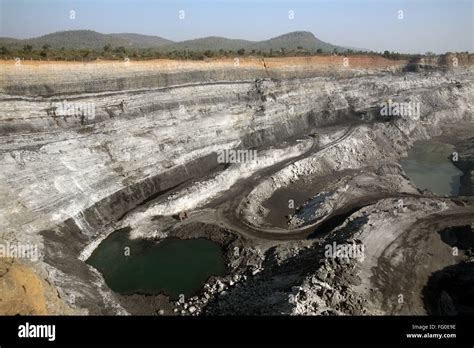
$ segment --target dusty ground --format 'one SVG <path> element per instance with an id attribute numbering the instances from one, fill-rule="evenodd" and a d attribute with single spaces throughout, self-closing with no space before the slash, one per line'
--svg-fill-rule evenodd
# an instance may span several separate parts
<path id="1" fill-rule="evenodd" d="M 0 258 L 0 313 L 3 315 L 51 315 L 74 314 L 80 314 L 81 311 L 76 310 L 67 305 L 60 297 L 55 288 L 41 277 L 37 275 L 34 269 L 14 259 Z"/>

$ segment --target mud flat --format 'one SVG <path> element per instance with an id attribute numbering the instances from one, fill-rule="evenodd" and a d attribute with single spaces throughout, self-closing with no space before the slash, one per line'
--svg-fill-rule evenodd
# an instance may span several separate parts
<path id="1" fill-rule="evenodd" d="M 2 158 L 0 220 L 2 242 L 37 245 L 41 256 L 38 261 L 22 260 L 22 264 L 57 291 L 55 299 L 42 290 L 39 301 L 65 303 L 66 310 L 56 303 L 56 311 L 95 314 L 178 314 L 182 315 L 257 314 L 337 314 L 432 313 L 440 296 L 464 313 L 470 304 L 446 286 L 445 276 L 430 278 L 447 267 L 460 265 L 459 284 L 469 284 L 463 264 L 469 261 L 467 253 L 455 258 L 437 231 L 472 224 L 472 202 L 462 185 L 458 197 L 443 197 L 419 190 L 413 185 L 399 163 L 416 141 L 439 136 L 453 137 L 452 127 L 471 128 L 473 120 L 472 56 L 461 57 L 455 69 L 439 61 L 435 66 L 408 68 L 405 62 L 358 57 L 347 67 L 342 64 L 342 56 L 323 59 L 276 59 L 265 62 L 242 59 L 240 67 L 227 60 L 202 63 L 158 61 L 125 66 L 104 62 L 85 64 L 26 64 L 16 68 L 13 61 L 0 63 L 0 154 Z M 190 292 L 183 303 L 162 294 L 121 294 L 110 289 L 101 273 L 84 261 L 119 229 L 128 229 L 132 243 L 161 243 L 169 238 L 190 239 L 202 238 L 220 245 L 227 273 L 210 276 L 198 292 Z M 421 104 L 419 116 L 381 117 L 380 106 L 389 99 Z M 257 151 L 257 162 L 219 163 L 218 154 L 225 150 Z M 459 152 L 460 161 L 452 163 L 472 179 L 470 142 L 448 142 Z M 62 102 L 92 104 L 94 113 L 89 115 L 64 112 L 58 106 Z M 411 284 L 407 265 L 421 256 L 429 265 L 419 264 L 420 280 Z M 296 202 L 294 210 L 285 212 L 283 206 L 290 198 Z M 426 287 L 430 288 L 429 303 L 423 302 L 421 295 Z"/>

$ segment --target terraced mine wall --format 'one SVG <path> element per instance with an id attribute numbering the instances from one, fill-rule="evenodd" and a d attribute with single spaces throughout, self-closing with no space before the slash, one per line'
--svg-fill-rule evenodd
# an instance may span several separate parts
<path id="1" fill-rule="evenodd" d="M 454 111 L 451 121 L 472 117 L 472 111 L 464 107 L 473 98 L 471 60 L 463 60 L 455 67 L 449 66 L 449 61 L 437 71 L 404 74 L 407 62 L 360 57 L 350 58 L 347 65 L 343 57 L 330 57 L 320 61 L 316 59 L 273 60 L 243 59 L 220 62 L 190 63 L 162 62 L 136 63 L 40 64 L 5 62 L 0 63 L 0 151 L 2 156 L 0 218 L 2 239 L 44 245 L 44 239 L 75 259 L 84 246 L 103 229 L 137 206 L 186 182 L 226 168 L 216 162 L 216 153 L 220 150 L 242 148 L 260 150 L 288 139 L 313 133 L 322 127 L 334 125 L 382 122 L 378 119 L 380 103 L 397 94 L 416 100 L 417 93 L 422 90 L 424 107 Z M 78 267 L 76 260 L 66 267 L 56 266 L 49 255 L 43 255 L 39 264 L 32 265 L 59 289 L 69 281 L 78 285 L 76 306 L 98 313 L 116 308 L 108 303 L 108 295 L 97 296 L 97 291 L 101 293 L 100 277 L 84 265 L 73 277 L 65 271 Z"/>
<path id="2" fill-rule="evenodd" d="M 180 72 L 166 72 L 167 79 L 157 80 L 158 86 L 145 90 L 139 90 L 142 80 L 158 72 L 143 70 L 140 77 L 126 67 L 104 64 L 68 67 L 70 73 L 60 64 L 57 70 L 47 65 L 48 74 L 34 72 L 42 67 L 25 65 L 18 67 L 3 64 L 1 132 L 3 141 L 6 187 L 4 204 L 14 205 L 15 197 L 23 197 L 21 212 L 9 215 L 10 225 L 20 226 L 42 220 L 44 228 L 50 225 L 52 216 L 47 214 L 63 209 L 64 213 L 53 219 L 56 224 L 80 213 L 76 222 L 82 221 L 82 229 L 94 234 L 94 229 L 105 222 L 118 218 L 135 204 L 141 202 L 155 192 L 165 190 L 215 166 L 215 162 L 205 157 L 218 150 L 240 146 L 252 147 L 270 144 L 282 139 L 307 132 L 308 128 L 335 123 L 354 117 L 346 100 L 340 98 L 338 89 L 349 87 L 341 85 L 327 87 L 333 78 L 275 79 L 254 77 L 251 81 L 240 81 L 241 76 L 248 78 L 266 69 L 240 70 L 232 65 L 229 71 L 219 67 L 215 70 Z M 67 111 L 70 104 L 92 105 L 94 115 Z M 120 92 L 109 93 L 103 81 L 115 73 L 119 75 L 113 81 L 119 85 Z M 194 78 L 200 80 L 201 84 L 176 86 L 175 74 L 184 75 L 188 82 Z M 221 79 L 238 81 L 209 83 L 209 74 L 220 74 Z M 83 212 L 104 199 L 94 213 Z M 63 93 L 60 97 L 47 97 L 51 93 Z M 285 71 L 276 70 L 274 74 L 290 74 Z M 38 85 L 47 86 L 46 90 L 36 89 Z M 127 80 L 128 86 L 120 85 L 123 79 Z M 5 206 L 5 213 L 13 208 Z M 108 206 L 102 213 L 100 206 Z M 343 73 L 354 74 L 346 69 Z"/>

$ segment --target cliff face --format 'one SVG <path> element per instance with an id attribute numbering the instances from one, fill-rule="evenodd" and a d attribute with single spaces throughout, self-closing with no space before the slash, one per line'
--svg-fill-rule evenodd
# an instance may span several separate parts
<path id="1" fill-rule="evenodd" d="M 223 169 L 216 159 L 216 152 L 232 148 L 261 149 L 279 144 L 285 139 L 309 134 L 320 127 L 347 123 L 375 121 L 380 103 L 389 97 L 400 95 L 409 97 L 423 91 L 425 109 L 455 109 L 453 121 L 472 117 L 472 110 L 458 107 L 473 98 L 471 68 L 461 67 L 445 72 L 402 74 L 405 62 L 393 63 L 383 59 L 356 57 L 344 61 L 343 57 L 325 57 L 267 60 L 250 59 L 199 63 L 155 62 L 143 63 L 37 64 L 6 62 L 0 63 L 0 159 L 2 166 L 0 173 L 0 226 L 3 240 L 38 244 L 41 250 L 50 230 L 63 231 L 65 240 L 55 240 L 56 245 L 71 243 L 64 252 L 75 258 L 92 237 L 141 203 L 180 184 Z M 78 291 L 82 297 L 95 297 L 89 293 L 94 286 L 86 283 L 97 278 L 87 267 L 83 266 L 75 281 L 81 284 Z M 54 273 L 55 265 L 41 265 L 49 271 L 49 279 L 58 287 L 66 284 L 69 276 L 62 270 Z M 106 303 L 106 297 L 97 296 L 97 301 Z M 48 260 L 48 255 L 43 255 L 42 261 Z M 94 313 L 102 310 L 89 308 Z"/>
<path id="2" fill-rule="evenodd" d="M 354 56 L 347 58 L 340 56 L 325 56 L 323 57 L 264 58 L 241 58 L 200 61 L 175 61 L 171 60 L 110 62 L 100 61 L 89 63 L 19 61 L 1 61 L 0 65 L 3 73 L 1 84 L 2 91 L 10 95 L 47 96 L 54 95 L 118 91 L 131 89 L 167 87 L 185 84 L 225 81 L 254 80 L 262 77 L 289 78 L 298 76 L 305 77 L 327 75 L 341 75 L 352 76 L 356 74 L 376 73 L 382 69 L 390 70 L 403 68 L 406 61 L 392 61 L 378 57 Z"/>
<path id="3" fill-rule="evenodd" d="M 3 179 L 1 208 L 3 225 L 11 232 L 21 226 L 46 229 L 72 217 L 85 233 L 93 234 L 96 227 L 118 217 L 151 194 L 167 189 L 216 166 L 216 161 L 207 157 L 219 150 L 242 146 L 248 147 L 274 143 L 284 138 L 303 133 L 310 127 L 334 123 L 353 117 L 348 114 L 351 108 L 366 109 L 361 93 L 380 94 L 370 77 L 364 76 L 355 84 L 346 81 L 336 82 L 333 77 L 269 78 L 258 62 L 251 61 L 234 68 L 231 62 L 218 63 L 214 68 L 205 64 L 191 64 L 181 67 L 177 62 L 162 66 L 145 63 L 127 67 L 104 63 L 85 65 L 8 66 L 2 63 L 3 75 L 0 125 L 3 169 L 1 174 Z M 315 75 L 321 67 L 299 61 L 301 69 L 284 67 L 277 60 L 269 74 L 275 76 L 298 75 Z M 102 200 L 108 201 L 87 217 L 80 213 Z M 342 65 L 338 68 L 342 75 L 361 74 Z M 339 92 L 353 95 L 351 105 Z M 405 83 L 404 89 L 421 82 Z M 426 79 L 423 84 L 442 83 Z M 387 82 L 380 82 L 383 89 Z"/>

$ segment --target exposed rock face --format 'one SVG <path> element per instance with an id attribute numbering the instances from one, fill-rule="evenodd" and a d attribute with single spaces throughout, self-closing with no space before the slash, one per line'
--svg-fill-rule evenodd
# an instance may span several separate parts
<path id="1" fill-rule="evenodd" d="M 31 268 L 12 259 L 6 259 L 2 258 L 0 261 L 0 297 L 2 301 L 0 303 L 0 313 L 3 315 L 14 315 L 18 314 L 33 315 L 50 315 L 79 314 L 84 311 L 71 309 L 59 296 L 55 288 L 49 284 Z"/>
<path id="2" fill-rule="evenodd" d="M 46 73 L 33 66 L 10 67 L 3 63 L 2 103 L 2 116 L 3 182 L 2 221 L 7 229 L 34 223 L 34 228 L 43 229 L 72 217 L 85 233 L 95 234 L 95 228 L 115 219 L 152 194 L 169 188 L 217 165 L 211 153 L 243 144 L 247 147 L 271 143 L 279 139 L 304 132 L 307 128 L 341 121 L 348 113 L 339 112 L 337 89 L 342 90 L 349 87 L 331 84 L 331 78 L 288 79 L 278 80 L 254 78 L 263 70 L 254 68 L 249 75 L 244 63 L 241 70 L 219 68 L 185 72 L 180 68 L 167 73 L 142 91 L 142 80 L 154 73 L 140 66 L 130 72 L 126 71 L 127 67 L 99 64 L 64 68 L 60 64 L 46 67 Z M 94 112 L 83 114 L 82 110 L 70 111 L 69 103 L 92 105 Z M 196 85 L 168 88 L 183 81 L 173 79 L 176 73 L 184 74 L 185 81 L 197 80 Z M 115 88 L 103 83 L 109 78 L 116 84 L 126 78 L 127 83 L 116 92 L 107 93 Z M 222 82 L 206 83 L 215 79 L 205 76 L 219 70 Z M 375 89 L 369 79 L 361 82 L 369 90 Z M 84 210 L 106 199 L 92 211 Z M 286 69 L 277 70 L 275 74 L 287 75 Z M 354 86 L 352 92 L 356 94 L 360 86 Z M 331 100 L 328 92 L 337 96 Z M 42 71 L 35 76 L 35 69 Z"/>
<path id="3" fill-rule="evenodd" d="M 400 155 L 415 139 L 428 137 L 438 133 L 440 123 L 472 120 L 472 71 L 461 62 L 458 68 L 444 72 L 402 74 L 405 62 L 393 62 L 372 58 L 353 57 L 347 67 L 340 57 L 327 57 L 319 61 L 315 58 L 295 59 L 284 66 L 285 60 L 247 60 L 204 63 L 133 63 L 129 65 L 104 63 L 76 64 L 15 65 L 11 62 L 0 63 L 0 152 L 2 167 L 0 174 L 0 223 L 2 240 L 37 245 L 45 252 L 34 268 L 41 269 L 66 301 L 72 293 L 75 299 L 71 306 L 88 309 L 90 313 L 125 313 L 98 274 L 77 258 L 92 239 L 111 231 L 122 217 L 136 207 L 179 185 L 222 172 L 226 167 L 217 161 L 217 152 L 229 149 L 257 149 L 258 153 L 267 154 L 267 161 L 260 162 L 262 168 L 303 153 L 309 147 L 307 143 L 275 150 L 285 140 L 310 134 L 328 125 L 365 123 L 335 145 L 284 168 L 256 187 L 249 197 L 248 215 L 260 215 L 254 211 L 276 188 L 306 175 L 316 175 L 349 168 L 359 168 L 373 161 L 391 160 Z M 388 125 L 383 122 L 375 124 L 380 105 L 391 96 L 422 103 L 421 120 L 401 119 Z M 192 209 L 209 201 L 189 201 L 178 195 L 182 202 L 168 209 L 154 211 L 165 215 L 178 213 L 182 209 Z M 206 195 L 213 185 L 202 185 L 197 192 Z M 245 169 L 250 172 L 262 169 L 256 166 Z M 294 313 L 304 313 L 303 309 L 294 309 Z M 282 289 L 282 298 L 289 299 Z"/>

